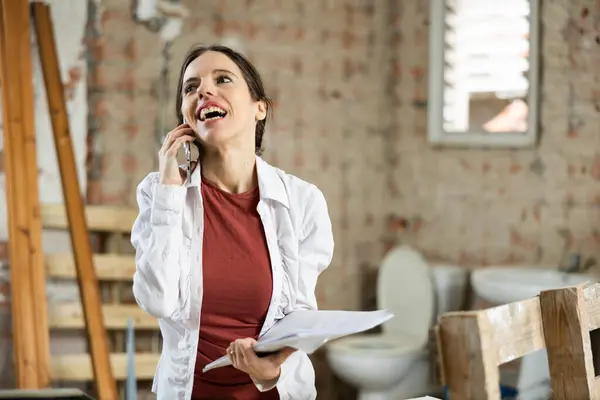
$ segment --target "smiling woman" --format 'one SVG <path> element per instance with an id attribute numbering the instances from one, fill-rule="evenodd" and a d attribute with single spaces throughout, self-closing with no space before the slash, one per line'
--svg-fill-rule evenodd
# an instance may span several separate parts
<path id="1" fill-rule="evenodd" d="M 159 399 L 278 399 L 311 400 L 316 398 L 313 367 L 306 353 L 289 348 L 260 358 L 252 349 L 256 339 L 288 313 L 296 309 L 316 309 L 315 288 L 319 274 L 330 264 L 334 245 L 327 205 L 322 192 L 313 185 L 268 164 L 259 157 L 267 118 L 272 108 L 258 72 L 244 56 L 224 46 L 199 46 L 191 48 L 183 61 L 177 90 L 176 109 L 179 125 L 168 134 L 159 153 L 159 171 L 149 174 L 138 186 L 139 215 L 132 230 L 131 240 L 136 249 L 136 270 L 133 283 L 134 294 L 140 307 L 160 320 L 163 348 L 153 387 Z M 177 165 L 177 153 L 184 143 L 192 142 L 199 148 L 199 158 L 190 174 Z M 233 366 L 202 372 L 203 366 L 225 355 L 229 356 Z"/>

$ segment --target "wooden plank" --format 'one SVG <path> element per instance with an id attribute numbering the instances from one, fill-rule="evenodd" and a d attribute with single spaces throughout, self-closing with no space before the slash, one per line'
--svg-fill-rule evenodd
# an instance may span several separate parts
<path id="1" fill-rule="evenodd" d="M 31 268 L 32 290 L 31 294 L 33 305 L 33 315 L 35 327 L 35 336 L 37 356 L 38 382 L 38 388 L 50 387 L 50 342 L 47 312 L 48 305 L 46 293 L 46 275 L 43 256 L 42 241 L 42 226 L 40 216 L 39 181 L 39 171 L 37 161 L 35 121 L 34 107 L 35 103 L 33 87 L 33 68 L 31 38 L 32 28 L 30 18 L 30 11 L 28 5 L 21 5 L 23 9 L 22 15 L 27 18 L 27 23 L 21 24 L 21 32 L 27 27 L 25 34 L 21 35 L 20 49 L 22 62 L 20 71 L 20 75 L 23 80 L 23 86 L 27 85 L 27 90 L 22 91 L 24 97 L 23 101 L 25 117 L 24 122 L 24 158 L 23 162 L 26 166 L 26 183 L 28 192 L 29 246 Z"/>
<path id="2" fill-rule="evenodd" d="M 121 234 L 115 233 L 109 233 L 102 235 L 102 246 L 107 253 L 119 253 L 120 251 L 122 240 Z M 125 340 L 125 332 L 122 330 L 112 330 L 110 336 L 112 347 L 112 351 L 121 353 L 127 351 Z M 112 282 L 109 286 L 109 293 L 110 301 L 115 305 L 119 306 L 122 298 L 122 282 Z M 124 382 L 119 382 L 118 387 L 120 398 L 125 398 L 126 395 Z M 131 283 L 127 289 L 132 293 L 132 287 Z M 135 354 L 135 343 L 133 343 L 134 346 L 132 350 Z M 135 342 L 135 334 L 133 339 Z"/>
<path id="3" fill-rule="evenodd" d="M 593 285 L 589 286 L 584 289 L 584 299 L 586 307 L 586 311 L 588 315 L 588 326 L 589 332 L 600 328 L 600 283 L 598 283 Z"/>
<path id="4" fill-rule="evenodd" d="M 137 216 L 138 212 L 136 208 L 114 206 L 96 205 L 86 205 L 84 212 L 89 231 L 98 232 L 114 232 L 129 233 Z M 68 229 L 68 222 L 66 210 L 64 206 L 60 204 L 43 204 L 41 207 L 41 217 L 44 228 L 53 229 Z"/>
<path id="5" fill-rule="evenodd" d="M 99 286 L 93 265 L 92 252 L 84 211 L 84 207 L 75 164 L 74 153 L 71 139 L 63 85 L 61 79 L 49 6 L 40 2 L 36 2 L 31 5 L 35 23 L 40 60 L 42 67 L 45 85 L 61 179 L 72 246 L 76 262 L 78 281 L 86 325 L 86 330 L 93 368 L 95 386 L 101 399 L 118 400 L 116 383 L 111 368 L 107 333 L 104 325 Z"/>
<path id="6" fill-rule="evenodd" d="M 585 311 L 587 315 L 588 331 L 593 331 L 600 328 L 600 283 L 595 284 L 583 288 L 583 294 L 585 305 Z M 595 376 L 590 382 L 590 389 L 596 399 L 600 397 L 600 376 Z M 598 344 L 594 337 L 590 337 L 591 350 L 592 354 L 592 359 L 594 359 L 593 355 L 595 348 Z M 594 371 L 598 368 L 599 360 L 593 360 L 594 364 Z"/>
<path id="7" fill-rule="evenodd" d="M 56 399 L 65 400 L 93 400 L 93 398 L 89 396 L 79 389 L 65 388 L 49 388 L 47 389 L 34 389 L 30 390 L 10 389 L 0 389 L 0 399 L 9 399 L 14 400 L 21 399 L 58 400 Z"/>
<path id="8" fill-rule="evenodd" d="M 576 399 L 585 399 L 596 400 L 600 399 L 600 392 L 594 370 L 592 350 L 589 329 L 589 325 L 583 286 L 578 286 L 561 289 L 540 292 L 540 299 L 550 371 L 553 399 L 559 400 Z"/>
<path id="9" fill-rule="evenodd" d="M 8 210 L 9 248 L 13 341 L 16 381 L 17 387 L 23 389 L 39 389 L 42 382 L 38 367 L 39 363 L 44 363 L 43 358 L 38 360 L 38 343 L 34 319 L 32 267 L 32 253 L 27 250 L 30 246 L 30 216 L 28 187 L 31 167 L 37 169 L 36 160 L 27 159 L 25 146 L 26 130 L 33 127 L 32 103 L 33 93 L 31 67 L 31 57 L 29 11 L 27 2 L 16 0 L 0 1 L 0 79 L 2 88 L 3 126 L 7 203 Z M 38 333 L 48 335 L 46 330 Z"/>
<path id="10" fill-rule="evenodd" d="M 501 365 L 522 357 L 526 355 L 545 348 L 544 334 L 540 306 L 540 301 L 538 296 L 527 300 L 507 304 L 483 310 L 485 318 L 490 322 L 486 325 L 492 328 L 489 334 L 493 337 L 498 365 Z"/>
<path id="11" fill-rule="evenodd" d="M 107 304 L 102 306 L 102 310 L 106 329 L 123 330 L 127 329 L 128 319 L 133 319 L 134 329 L 146 329 L 155 330 L 159 328 L 157 319 L 151 316 L 142 310 L 136 305 Z M 83 311 L 79 303 L 54 303 L 49 309 L 49 326 L 53 329 L 85 329 Z"/>
<path id="12" fill-rule="evenodd" d="M 50 400 L 95 400 L 79 389 L 63 388 L 47 388 L 45 389 L 31 389 L 27 390 L 13 389 L 0 389 L 0 399 L 20 400 L 27 399 Z"/>
<path id="13" fill-rule="evenodd" d="M 445 313 L 440 317 L 437 329 L 439 362 L 443 382 L 448 386 L 451 398 L 466 399 L 486 399 L 493 400 L 500 399 L 499 386 L 499 366 L 503 364 L 522 357 L 545 347 L 542 321 L 539 298 L 531 299 L 477 311 Z"/>
<path id="14" fill-rule="evenodd" d="M 499 385 L 499 372 L 497 366 L 496 354 L 493 348 L 492 339 L 489 334 L 490 330 L 484 325 L 488 322 L 483 313 L 477 312 L 467 312 L 463 313 L 450 313 L 442 315 L 439 320 L 438 334 L 440 347 L 438 353 L 441 358 L 442 370 L 444 375 L 443 380 L 448 387 L 448 394 L 451 399 L 476 400 L 482 399 L 495 400 L 500 400 Z"/>
<path id="15" fill-rule="evenodd" d="M 93 372 L 91 367 L 90 358 L 87 354 L 78 354 L 76 355 L 67 355 L 53 356 L 51 360 L 52 372 L 52 379 L 63 381 L 91 381 L 93 378 Z M 136 376 L 138 380 L 149 380 L 153 379 L 160 356 L 160 354 L 150 353 L 137 353 L 135 356 L 135 366 Z M 126 353 L 114 353 L 110 355 L 111 367 L 114 375 L 117 380 L 125 380 L 127 376 L 127 357 Z"/>
<path id="16" fill-rule="evenodd" d="M 98 279 L 102 281 L 131 281 L 135 272 L 135 256 L 114 254 L 93 254 L 93 262 Z M 45 255 L 45 260 L 48 277 L 64 279 L 72 279 L 76 278 L 76 270 L 74 256 L 69 253 L 64 254 L 49 254 Z"/>

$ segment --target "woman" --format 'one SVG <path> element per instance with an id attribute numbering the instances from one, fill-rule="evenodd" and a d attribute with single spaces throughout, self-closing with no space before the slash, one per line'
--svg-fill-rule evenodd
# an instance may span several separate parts
<path id="1" fill-rule="evenodd" d="M 334 246 L 330 220 L 324 196 L 315 186 L 269 165 L 259 157 L 267 118 L 271 105 L 257 70 L 240 54 L 224 46 L 192 47 L 185 57 L 178 82 L 176 110 L 180 125 L 168 134 L 159 153 L 159 171 L 149 174 L 138 186 L 139 215 L 132 230 L 131 240 L 136 250 L 136 270 L 133 281 L 133 291 L 139 307 L 158 318 L 163 338 L 163 348 L 153 387 L 159 399 L 315 399 L 314 371 L 308 356 L 300 351 L 286 349 L 266 357 L 258 357 L 252 349 L 256 339 L 288 313 L 297 309 L 317 309 L 315 287 L 318 276 L 330 263 Z M 176 155 L 185 142 L 196 143 L 200 155 L 190 176 L 177 164 Z M 227 354 L 234 365 L 201 373 L 206 364 Z"/>

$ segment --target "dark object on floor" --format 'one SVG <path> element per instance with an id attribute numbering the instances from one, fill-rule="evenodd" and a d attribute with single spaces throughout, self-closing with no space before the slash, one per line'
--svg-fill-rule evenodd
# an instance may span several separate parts
<path id="1" fill-rule="evenodd" d="M 78 389 L 66 389 L 52 389 L 30 390 L 0 390 L 0 399 L 12 399 L 16 400 L 21 399 L 54 400 L 94 400 L 93 398 L 87 395 L 82 391 Z"/>
<path id="2" fill-rule="evenodd" d="M 501 384 L 500 387 L 500 395 L 502 400 L 511 400 L 516 398 L 518 394 L 518 390 L 515 388 Z M 445 386 L 444 391 L 444 399 L 447 400 L 449 399 L 448 392 L 447 388 Z"/>

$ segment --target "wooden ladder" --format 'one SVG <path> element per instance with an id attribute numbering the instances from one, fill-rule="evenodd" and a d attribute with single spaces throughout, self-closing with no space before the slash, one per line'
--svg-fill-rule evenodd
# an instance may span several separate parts
<path id="1" fill-rule="evenodd" d="M 153 378 L 160 355 L 160 335 L 157 320 L 140 309 L 133 298 L 132 289 L 132 280 L 135 270 L 135 257 L 133 247 L 129 241 L 129 234 L 139 210 L 135 208 L 95 205 L 87 205 L 84 212 L 93 242 L 97 242 L 102 252 L 95 252 L 93 257 L 96 273 L 100 283 L 103 303 L 102 308 L 105 326 L 108 331 L 111 349 L 110 360 L 114 376 L 120 383 L 120 397 L 123 398 L 123 382 L 127 376 L 127 359 L 125 351 L 125 344 L 127 324 L 129 319 L 133 320 L 136 333 L 136 348 L 145 347 L 144 351 L 135 354 L 135 370 L 137 380 L 149 380 Z M 51 377 L 53 381 L 90 382 L 95 380 L 89 354 L 77 354 L 51 355 Z M 48 322 L 51 330 L 75 330 L 84 332 L 85 324 L 81 302 L 77 299 L 70 302 L 49 302 L 48 312 Z M 76 281 L 75 259 L 71 253 L 65 254 L 46 254 L 44 258 L 48 278 L 61 281 Z M 69 230 L 64 205 L 46 205 L 41 206 L 41 218 L 44 229 L 53 230 Z"/>

